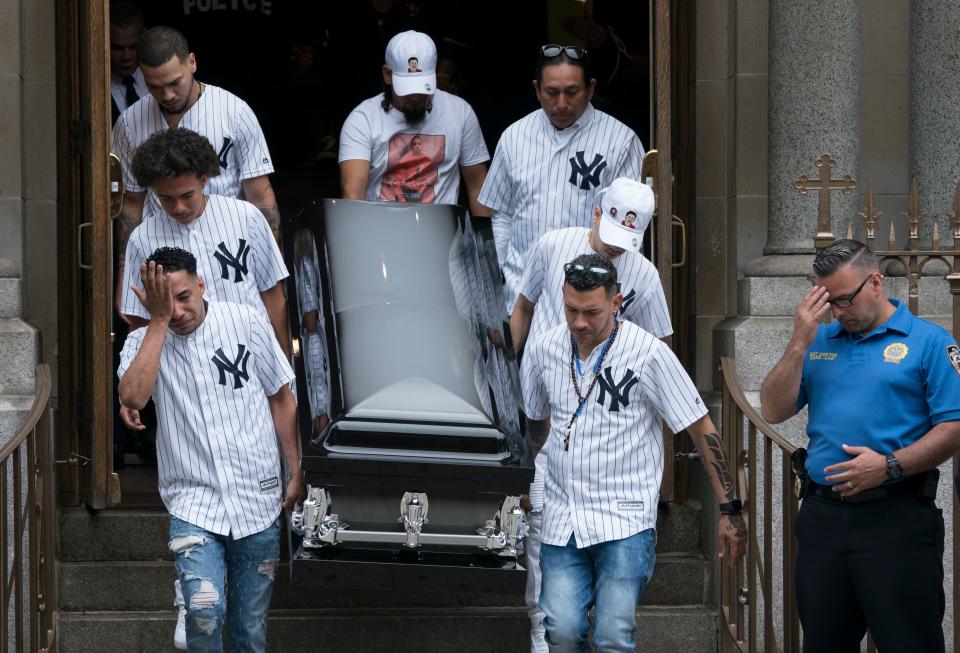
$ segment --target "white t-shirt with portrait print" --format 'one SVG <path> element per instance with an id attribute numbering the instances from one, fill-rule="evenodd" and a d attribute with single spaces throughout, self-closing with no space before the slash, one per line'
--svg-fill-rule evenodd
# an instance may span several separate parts
<path id="1" fill-rule="evenodd" d="M 350 113 L 341 130 L 338 161 L 365 160 L 370 162 L 370 172 L 365 199 L 402 202 L 457 204 L 460 184 L 460 166 L 470 166 L 486 162 L 490 159 L 475 113 L 468 103 L 459 97 L 437 90 L 433 97 L 432 108 L 421 123 L 410 124 L 395 106 L 384 112 L 382 105 L 382 94 L 365 100 Z"/>

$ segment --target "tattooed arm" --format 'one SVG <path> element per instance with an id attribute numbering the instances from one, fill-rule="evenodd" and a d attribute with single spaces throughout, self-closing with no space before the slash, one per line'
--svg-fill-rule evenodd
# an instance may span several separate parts
<path id="1" fill-rule="evenodd" d="M 528 420 L 527 425 L 532 445 L 533 454 L 535 457 L 546 443 L 550 433 L 550 418 L 543 420 Z"/>
<path id="2" fill-rule="evenodd" d="M 710 417 L 705 416 L 687 428 L 696 449 L 713 488 L 719 504 L 728 503 L 737 499 L 736 485 L 728 467 L 722 441 Z M 719 532 L 720 557 L 726 557 L 732 566 L 746 550 L 747 529 L 742 515 L 722 513 L 720 517 Z"/>
<path id="3" fill-rule="evenodd" d="M 123 197 L 121 212 L 117 219 L 117 231 L 115 255 L 116 259 L 115 270 L 115 292 L 114 301 L 115 309 L 122 320 L 130 324 L 130 319 L 120 314 L 121 296 L 122 298 L 126 250 L 130 235 L 141 221 L 145 197 L 145 193 L 126 192 Z"/>
<path id="4" fill-rule="evenodd" d="M 280 223 L 280 214 L 275 194 L 267 176 L 261 176 L 242 180 L 244 199 L 258 207 L 264 215 L 278 244 L 281 244 Z"/>

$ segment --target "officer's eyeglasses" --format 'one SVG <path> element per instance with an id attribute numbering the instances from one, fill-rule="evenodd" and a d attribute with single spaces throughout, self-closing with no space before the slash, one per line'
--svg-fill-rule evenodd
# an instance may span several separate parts
<path id="1" fill-rule="evenodd" d="M 846 308 L 852 306 L 853 301 L 857 295 L 871 278 L 872 274 L 865 278 L 857 289 L 850 294 L 829 299 L 829 303 L 839 308 Z"/>
<path id="2" fill-rule="evenodd" d="M 586 58 L 587 50 L 576 46 L 553 44 L 548 44 L 541 47 L 540 54 L 543 59 L 552 59 L 558 57 L 563 54 L 569 59 L 575 61 L 579 61 Z"/>
<path id="3" fill-rule="evenodd" d="M 585 277 L 597 283 L 604 283 L 608 281 L 612 278 L 610 271 L 604 267 L 594 266 L 585 266 L 581 264 L 568 263 L 564 265 L 565 278 L 568 282 L 573 278 L 581 278 Z"/>

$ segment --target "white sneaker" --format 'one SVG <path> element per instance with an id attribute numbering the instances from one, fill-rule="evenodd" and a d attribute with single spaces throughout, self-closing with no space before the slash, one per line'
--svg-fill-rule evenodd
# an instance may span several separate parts
<path id="1" fill-rule="evenodd" d="M 185 628 L 185 620 L 186 616 L 185 605 L 179 579 L 174 582 L 175 590 L 175 598 L 174 605 L 178 610 L 176 626 L 174 636 L 174 645 L 176 649 L 183 650 L 187 650 L 187 646 Z"/>

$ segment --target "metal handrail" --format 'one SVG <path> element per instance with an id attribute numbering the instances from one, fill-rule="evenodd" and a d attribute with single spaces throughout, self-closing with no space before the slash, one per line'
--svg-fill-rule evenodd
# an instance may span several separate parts
<path id="1" fill-rule="evenodd" d="M 747 400 L 739 384 L 735 360 L 728 357 L 721 357 L 721 372 L 723 380 L 722 403 L 723 432 L 728 460 L 735 462 L 739 492 L 744 504 L 744 515 L 749 531 L 746 555 L 733 569 L 722 565 L 720 576 L 720 653 L 754 653 L 759 650 L 770 652 L 800 653 L 799 618 L 795 603 L 793 573 L 797 548 L 792 526 L 800 505 L 794 490 L 797 480 L 789 460 L 796 447 L 774 430 Z M 778 566 L 774 556 L 773 497 L 777 490 L 783 515 L 778 529 L 782 550 Z M 778 629 L 775 617 L 773 584 L 775 569 L 782 569 L 782 630 Z M 774 486 L 774 464 L 779 467 L 782 481 L 778 490 Z M 762 524 L 757 519 L 759 491 L 762 487 Z"/>
<path id="2" fill-rule="evenodd" d="M 29 650 L 35 653 L 55 653 L 57 649 L 57 633 L 58 605 L 55 562 L 56 541 L 54 511 L 52 416 L 50 405 L 51 377 L 49 366 L 44 364 L 36 366 L 36 387 L 34 400 L 26 420 L 9 443 L 0 450 L 0 504 L 7 507 L 0 516 L 0 544 L 3 554 L 0 570 L 0 605 L 5 616 L 0 622 L 0 645 L 5 651 L 10 643 L 15 651 Z M 25 611 L 24 601 L 29 601 L 29 612 Z M 7 632 L 12 620 L 13 632 Z M 12 488 L 13 502 L 8 496 Z M 12 540 L 12 553 L 8 547 Z"/>

